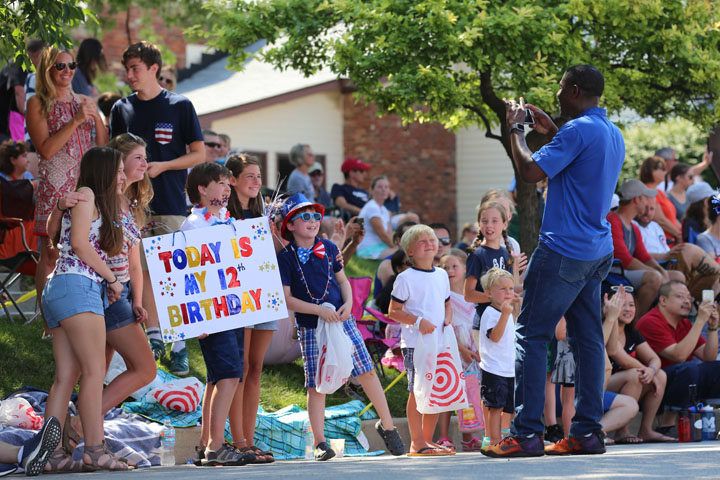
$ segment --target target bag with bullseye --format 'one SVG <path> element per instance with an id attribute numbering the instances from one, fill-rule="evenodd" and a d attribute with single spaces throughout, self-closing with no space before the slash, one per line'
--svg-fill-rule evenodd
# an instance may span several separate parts
<path id="1" fill-rule="evenodd" d="M 469 406 L 465 388 L 465 378 L 462 367 L 455 334 L 453 327 L 440 327 L 430 334 L 418 336 L 413 358 L 415 367 L 414 392 L 418 412 L 423 414 L 430 413 L 438 413 L 462 409 Z"/>
<path id="2" fill-rule="evenodd" d="M 353 358 L 354 346 L 352 341 L 343 329 L 343 322 L 326 322 L 319 317 L 316 332 L 316 337 L 318 348 L 318 353 L 316 379 L 316 391 L 323 394 L 329 394 L 333 393 L 346 383 L 353 369 Z"/>

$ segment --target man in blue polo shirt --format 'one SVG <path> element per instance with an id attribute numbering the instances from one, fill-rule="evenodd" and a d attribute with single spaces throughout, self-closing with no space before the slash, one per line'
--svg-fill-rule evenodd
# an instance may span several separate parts
<path id="1" fill-rule="evenodd" d="M 603 390 L 605 357 L 601 315 L 601 283 L 607 274 L 613 257 L 611 230 L 606 218 L 625 154 L 624 140 L 618 128 L 607 119 L 605 110 L 597 107 L 604 88 L 604 78 L 596 68 L 585 64 L 569 68 L 561 79 L 558 97 L 562 116 L 571 120 L 558 129 L 547 114 L 536 107 L 512 100 L 505 101 L 514 163 L 522 179 L 531 184 L 548 177 L 547 198 L 538 246 L 532 256 L 524 283 L 525 293 L 516 331 L 517 347 L 515 400 L 516 414 L 510 436 L 482 453 L 495 457 L 540 456 L 547 454 L 599 454 L 605 451 L 603 430 L 599 421 L 603 414 Z M 556 324 L 564 314 L 576 364 L 576 412 L 568 437 L 544 449 L 542 419 L 546 372 L 546 344 L 551 340 Z M 533 155 L 527 146 L 523 126 L 526 106 L 532 110 L 535 120 L 534 129 L 552 140 Z"/>

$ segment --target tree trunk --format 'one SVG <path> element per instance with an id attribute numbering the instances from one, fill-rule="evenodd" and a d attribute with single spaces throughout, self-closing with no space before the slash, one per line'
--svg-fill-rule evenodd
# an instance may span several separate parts
<path id="1" fill-rule="evenodd" d="M 519 215 L 520 235 L 518 239 L 521 247 L 521 251 L 527 254 L 529 258 L 536 247 L 538 242 L 540 227 L 540 221 L 538 209 L 538 198 L 536 185 L 527 183 L 520 180 L 516 173 L 517 187 L 516 185 L 517 201 L 517 214 Z"/>

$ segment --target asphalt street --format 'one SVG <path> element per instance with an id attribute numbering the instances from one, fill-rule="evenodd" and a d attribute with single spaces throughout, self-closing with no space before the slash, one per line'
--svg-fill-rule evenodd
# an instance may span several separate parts
<path id="1" fill-rule="evenodd" d="M 252 465 L 241 467 L 196 467 L 189 465 L 145 468 L 128 472 L 80 474 L 64 474 L 63 480 L 111 475 L 112 479 L 193 480 L 200 478 L 237 478 L 238 474 L 243 479 L 291 478 L 317 480 L 321 478 L 366 480 L 391 479 L 395 480 L 412 479 L 520 479 L 527 478 L 535 480 L 556 479 L 606 479 L 611 478 L 674 479 L 720 479 L 720 441 L 687 444 L 662 444 L 611 446 L 605 455 L 516 459 L 490 459 L 478 453 L 462 453 L 449 457 L 411 458 L 386 455 L 375 457 L 334 459 L 327 462 L 319 462 L 302 460 L 278 461 L 269 465 Z"/>

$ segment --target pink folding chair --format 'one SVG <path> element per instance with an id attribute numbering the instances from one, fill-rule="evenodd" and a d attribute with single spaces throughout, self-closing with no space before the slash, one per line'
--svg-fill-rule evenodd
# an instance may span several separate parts
<path id="1" fill-rule="evenodd" d="M 385 377 L 384 369 L 381 361 L 386 349 L 396 347 L 399 342 L 399 338 L 387 338 L 383 335 L 385 330 L 384 325 L 393 324 L 398 324 L 377 310 L 365 306 L 370 294 L 372 283 L 371 277 L 361 277 L 359 278 L 348 278 L 353 292 L 353 304 L 352 313 L 356 320 L 358 329 L 364 340 L 376 369 L 383 378 Z M 365 312 L 375 319 L 363 319 Z"/>

